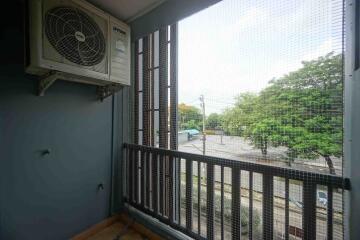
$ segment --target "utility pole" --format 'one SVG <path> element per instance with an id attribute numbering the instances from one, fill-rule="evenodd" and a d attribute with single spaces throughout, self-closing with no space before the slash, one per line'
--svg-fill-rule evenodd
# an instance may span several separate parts
<path id="1" fill-rule="evenodd" d="M 206 121 L 205 112 L 205 102 L 204 95 L 201 95 L 200 98 L 200 105 L 202 109 L 202 126 L 203 124 L 202 131 L 203 151 L 203 155 L 206 155 L 206 136 L 205 129 L 206 131 L 205 124 L 205 119 Z M 205 168 L 205 164 L 201 164 L 200 165 L 200 161 L 198 167 L 198 168 L 202 165 L 202 175 L 200 179 L 201 182 L 203 178 L 205 182 L 205 173 L 206 169 Z M 200 172 L 199 173 L 200 175 Z"/>
<path id="2" fill-rule="evenodd" d="M 206 136 L 205 129 L 206 131 L 205 124 L 206 119 L 205 114 L 205 102 L 204 95 L 201 95 L 200 98 L 200 105 L 202 109 L 202 123 L 203 121 L 202 125 L 203 125 L 202 129 L 203 135 L 202 133 L 203 149 L 203 155 L 207 154 L 206 153 Z"/>

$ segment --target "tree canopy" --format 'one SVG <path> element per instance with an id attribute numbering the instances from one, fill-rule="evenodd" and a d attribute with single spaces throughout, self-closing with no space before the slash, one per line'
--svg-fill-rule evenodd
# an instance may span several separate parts
<path id="1" fill-rule="evenodd" d="M 220 114 L 215 113 L 211 113 L 206 119 L 206 128 L 209 129 L 215 130 L 216 129 L 221 129 L 222 127 L 222 118 Z"/>
<path id="2" fill-rule="evenodd" d="M 195 129 L 200 130 L 201 128 L 202 115 L 201 114 L 200 109 L 194 106 L 188 105 L 182 103 L 178 105 L 179 121 L 179 125 L 180 129 Z"/>
<path id="3" fill-rule="evenodd" d="M 290 161 L 298 157 L 309 159 L 314 159 L 320 156 L 326 160 L 331 173 L 336 173 L 330 156 L 342 157 L 342 115 L 343 111 L 342 78 L 342 56 L 331 53 L 312 61 L 304 61 L 302 68 L 276 79 L 272 79 L 267 87 L 257 94 L 251 93 L 240 94 L 236 99 L 236 105 L 232 108 L 225 110 L 222 118 L 223 128 L 227 133 L 246 137 L 255 147 L 260 149 L 265 157 L 269 146 L 287 146 L 287 154 Z"/>
<path id="4" fill-rule="evenodd" d="M 256 148 L 260 149 L 263 156 L 267 158 L 268 147 L 286 147 L 289 164 L 296 158 L 311 159 L 323 157 L 327 163 L 331 174 L 335 174 L 332 157 L 342 157 L 343 111 L 343 71 L 342 56 L 331 53 L 314 60 L 302 62 L 302 67 L 279 78 L 270 80 L 268 86 L 258 93 L 243 93 L 237 96 L 234 106 L 225 110 L 222 114 L 213 113 L 208 116 L 206 122 L 206 127 L 210 129 L 223 129 L 226 134 L 245 137 Z M 189 129 L 194 128 L 200 130 L 202 125 L 202 116 L 199 108 L 181 103 L 179 107 L 180 123 L 180 129 Z"/>

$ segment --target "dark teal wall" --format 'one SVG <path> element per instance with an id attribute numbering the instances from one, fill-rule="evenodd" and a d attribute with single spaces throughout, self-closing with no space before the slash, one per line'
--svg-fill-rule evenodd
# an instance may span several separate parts
<path id="1" fill-rule="evenodd" d="M 102 102 L 96 100 L 96 86 L 59 81 L 49 88 L 44 97 L 36 96 L 37 81 L 35 77 L 25 74 L 23 64 L 24 55 L 23 38 L 22 5 L 14 1 L 3 7 L 9 14 L 2 14 L 0 33 L 0 95 L 0 239 L 66 239 L 109 216 L 111 209 L 110 199 L 120 200 L 121 177 L 118 173 L 120 168 L 122 137 L 118 134 L 123 132 L 123 121 L 127 121 L 122 111 L 127 90 L 123 90 L 114 98 L 110 97 Z M 102 192 L 97 189 L 98 183 L 103 183 L 105 187 Z M 41 151 L 50 149 L 50 155 L 42 156 Z M 112 204 L 113 209 L 119 210 L 119 204 Z M 114 191 L 111 195 L 111 186 L 114 182 Z M 13 16 L 11 20 L 5 16 Z M 113 175 L 115 181 L 111 181 Z"/>

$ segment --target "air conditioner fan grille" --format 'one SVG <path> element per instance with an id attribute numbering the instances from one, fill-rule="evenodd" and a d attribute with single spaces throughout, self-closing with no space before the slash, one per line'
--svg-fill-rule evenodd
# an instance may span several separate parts
<path id="1" fill-rule="evenodd" d="M 83 66 L 94 66 L 102 61 L 106 54 L 106 42 L 103 34 L 97 23 L 92 18 L 82 11 L 76 8 L 68 7 L 56 7 L 46 12 L 45 17 L 45 33 L 50 43 L 56 50 L 60 54 L 70 61 Z"/>

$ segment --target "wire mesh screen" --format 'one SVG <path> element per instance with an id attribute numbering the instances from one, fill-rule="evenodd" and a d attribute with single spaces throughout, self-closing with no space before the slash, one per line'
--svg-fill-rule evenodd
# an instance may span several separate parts
<path id="1" fill-rule="evenodd" d="M 234 160 L 333 175 L 342 176 L 343 162 L 343 120 L 344 26 L 345 2 L 341 0 L 270 1 L 258 0 L 225 0 L 205 10 L 179 22 L 179 111 L 178 122 L 179 128 L 178 147 L 180 151 L 219 157 Z M 275 239 L 303 239 L 306 225 L 303 206 L 308 197 L 303 193 L 306 186 L 303 181 L 297 181 L 281 178 L 272 178 L 270 193 L 262 192 L 262 180 L 255 176 L 253 180 L 253 199 L 265 194 L 272 195 L 272 210 L 264 212 L 256 201 L 251 205 L 254 209 L 253 214 L 261 216 L 273 225 L 251 232 L 253 239 L 256 233 L 268 235 Z M 315 191 L 316 197 L 316 239 L 327 239 L 328 231 L 334 231 L 334 239 L 343 239 L 342 202 L 342 191 L 335 191 L 333 197 L 338 199 L 336 206 L 333 210 L 339 218 L 334 219 L 333 228 L 328 229 L 327 218 L 327 203 L 329 194 L 327 186 L 317 186 Z M 248 206 L 249 176 L 241 172 L 241 215 L 248 217 Z M 249 224 L 242 220 L 241 237 L 249 238 Z M 225 175 L 233 175 L 234 169 L 225 171 Z M 215 169 L 215 176 L 220 175 L 221 170 Z M 231 179 L 225 180 L 225 184 L 231 185 Z M 215 178 L 215 186 L 222 182 Z M 206 169 L 202 169 L 202 174 L 206 176 Z"/>
<path id="2" fill-rule="evenodd" d="M 219 3 L 176 24 L 162 28 L 135 42 L 135 144 L 126 144 L 128 189 L 125 196 L 131 205 L 196 239 L 344 239 L 343 192 L 349 188 L 348 180 L 343 178 L 343 89 L 344 67 L 344 0 L 273 0 L 224 0 Z"/>
<path id="3" fill-rule="evenodd" d="M 179 126 L 182 133 L 179 148 L 184 151 L 200 153 L 239 160 L 259 161 L 280 166 L 289 166 L 326 173 L 342 174 L 342 127 L 343 105 L 343 63 L 344 9 L 342 0 L 270 1 L 225 0 L 220 3 L 180 22 L 179 29 Z M 186 134 L 197 141 L 186 141 Z M 205 148 L 203 142 L 203 130 L 205 130 Z"/>
<path id="4" fill-rule="evenodd" d="M 176 149 L 177 147 L 177 69 L 177 39 L 176 35 L 177 31 L 177 24 L 163 28 L 145 37 L 135 41 L 135 105 L 134 109 L 135 113 L 135 143 L 158 147 Z"/>
<path id="5" fill-rule="evenodd" d="M 177 111 L 177 70 L 176 66 L 177 60 L 177 36 L 177 23 L 160 29 L 142 38 L 135 41 L 135 97 L 134 101 L 135 129 L 135 143 L 141 145 L 157 147 L 165 149 L 177 149 L 177 123 L 176 119 Z M 157 212 L 164 218 L 174 221 L 178 219 L 178 213 L 175 217 L 175 208 L 179 209 L 181 203 L 173 201 L 174 197 L 178 197 L 178 191 L 173 192 L 180 187 L 177 174 L 179 166 L 179 161 L 175 161 L 168 156 L 158 155 L 152 154 L 148 152 L 137 152 L 128 157 L 134 160 L 126 166 L 130 169 L 131 177 L 128 193 L 134 201 L 139 203 L 144 207 L 149 210 Z"/>

